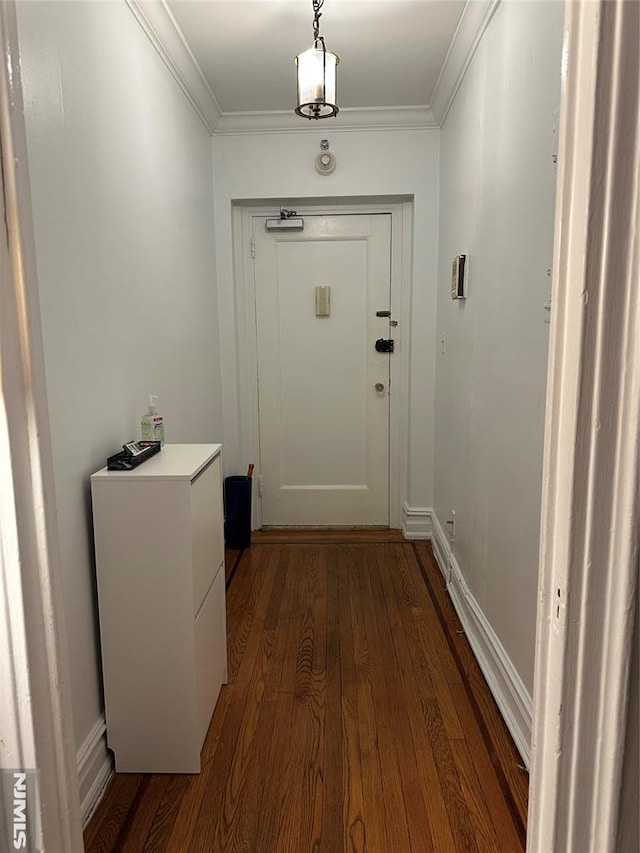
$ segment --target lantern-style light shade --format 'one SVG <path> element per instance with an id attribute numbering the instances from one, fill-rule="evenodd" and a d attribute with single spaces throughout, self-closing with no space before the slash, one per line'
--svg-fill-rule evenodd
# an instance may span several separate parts
<path id="1" fill-rule="evenodd" d="M 337 67 L 340 61 L 337 55 L 320 47 L 312 47 L 297 56 L 295 60 L 297 67 L 297 106 L 295 111 L 298 115 L 312 119 L 317 119 L 334 116 L 338 114 L 337 99 Z"/>

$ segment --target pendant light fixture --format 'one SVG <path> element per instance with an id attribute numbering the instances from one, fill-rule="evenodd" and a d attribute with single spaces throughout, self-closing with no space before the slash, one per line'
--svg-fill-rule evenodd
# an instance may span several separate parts
<path id="1" fill-rule="evenodd" d="M 338 55 L 326 50 L 324 39 L 319 33 L 319 21 L 324 0 L 312 0 L 314 16 L 313 25 L 314 34 L 312 47 L 297 56 L 295 60 L 297 67 L 297 106 L 294 111 L 299 115 L 311 119 L 329 118 L 338 114 L 337 98 L 337 67 L 340 61 Z"/>

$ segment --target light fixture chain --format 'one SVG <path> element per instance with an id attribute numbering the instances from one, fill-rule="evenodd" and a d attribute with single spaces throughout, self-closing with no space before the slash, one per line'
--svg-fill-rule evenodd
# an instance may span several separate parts
<path id="1" fill-rule="evenodd" d="M 320 11 L 324 3 L 324 0 L 312 0 L 312 3 L 314 14 L 313 28 L 314 32 L 314 42 L 322 42 L 324 46 L 324 39 L 319 34 L 321 11 Z"/>

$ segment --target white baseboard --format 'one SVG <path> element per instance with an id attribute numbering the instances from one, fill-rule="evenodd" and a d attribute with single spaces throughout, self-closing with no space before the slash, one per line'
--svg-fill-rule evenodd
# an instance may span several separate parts
<path id="1" fill-rule="evenodd" d="M 449 558 L 451 553 L 451 545 L 443 527 L 434 511 L 433 510 L 431 519 L 433 532 L 432 540 L 432 547 L 436 560 L 448 587 L 451 574 Z"/>
<path id="2" fill-rule="evenodd" d="M 417 507 L 411 507 L 404 503 L 402 504 L 402 530 L 404 538 L 408 540 L 418 540 L 431 539 L 433 534 L 432 520 L 432 512 L 431 508 Z"/>
<path id="3" fill-rule="evenodd" d="M 432 512 L 433 544 L 434 554 L 444 578 L 451 598 L 476 658 L 526 767 L 530 768 L 532 721 L 532 699 L 513 664 L 482 610 L 467 585 L 460 567 L 451 550 L 450 544 L 436 515 Z"/>
<path id="4" fill-rule="evenodd" d="M 106 725 L 104 715 L 101 715 L 77 753 L 77 765 L 81 805 L 83 828 L 86 826 L 101 799 L 107 784 L 113 774 L 113 759 L 107 748 L 106 737 Z"/>

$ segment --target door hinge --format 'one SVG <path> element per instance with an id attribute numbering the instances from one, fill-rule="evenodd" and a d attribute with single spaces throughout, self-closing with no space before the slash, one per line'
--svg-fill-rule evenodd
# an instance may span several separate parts
<path id="1" fill-rule="evenodd" d="M 259 475 L 258 480 L 258 496 L 261 497 L 263 496 L 263 477 Z"/>
<path id="2" fill-rule="evenodd" d="M 256 256 L 256 249 L 255 236 L 251 234 L 251 239 L 250 248 L 251 256 L 254 260 Z"/>

